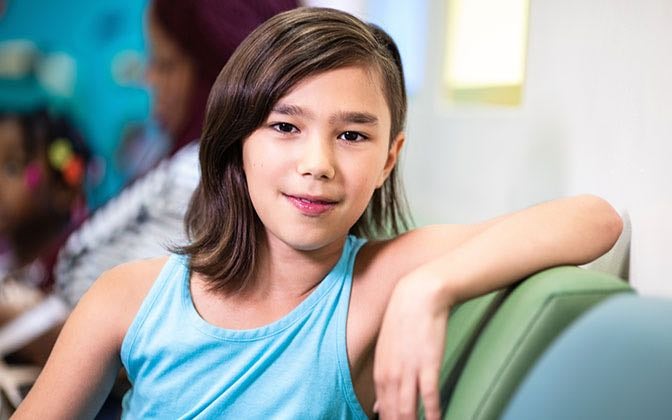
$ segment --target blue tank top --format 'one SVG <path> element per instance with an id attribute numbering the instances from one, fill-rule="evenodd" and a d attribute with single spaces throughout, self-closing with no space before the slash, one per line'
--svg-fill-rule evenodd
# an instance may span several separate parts
<path id="1" fill-rule="evenodd" d="M 256 329 L 234 330 L 217 327 L 203 320 L 194 308 L 190 293 L 188 257 L 171 255 L 143 302 L 122 343 L 121 360 L 133 385 L 123 399 L 123 419 L 179 418 L 322 419 L 365 419 L 366 415 L 356 397 L 350 375 L 346 346 L 346 325 L 355 256 L 365 241 L 349 235 L 339 261 L 310 295 L 288 314 L 275 322 Z"/>

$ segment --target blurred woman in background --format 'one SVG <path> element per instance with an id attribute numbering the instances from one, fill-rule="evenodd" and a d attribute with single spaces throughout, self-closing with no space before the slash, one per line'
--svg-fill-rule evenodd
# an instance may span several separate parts
<path id="1" fill-rule="evenodd" d="M 199 180 L 198 166 L 198 142 L 209 91 L 221 69 L 241 41 L 257 26 L 275 14 L 298 6 L 297 0 L 231 0 L 224 2 L 209 0 L 186 2 L 179 0 L 152 0 L 147 15 L 147 31 L 151 54 L 146 79 L 152 91 L 154 117 L 173 139 L 169 157 L 103 207 L 69 239 L 59 258 L 56 270 L 57 285 L 65 298 L 73 306 L 102 272 L 125 261 L 167 254 L 166 246 L 184 241 L 182 219 L 192 192 Z"/>

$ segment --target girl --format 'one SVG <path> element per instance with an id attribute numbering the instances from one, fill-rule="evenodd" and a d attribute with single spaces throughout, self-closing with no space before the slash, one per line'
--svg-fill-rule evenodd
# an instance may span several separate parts
<path id="1" fill-rule="evenodd" d="M 82 299 L 68 321 L 40 378 L 15 418 L 65 418 L 94 414 L 121 364 L 126 368 L 133 386 L 124 399 L 125 415 L 134 418 L 364 418 L 377 409 L 383 418 L 413 417 L 420 397 L 429 419 L 439 418 L 438 375 L 449 308 L 456 303 L 509 284 L 533 272 L 553 265 L 586 263 L 610 249 L 621 231 L 621 219 L 607 203 L 596 197 L 582 196 L 554 201 L 476 225 L 428 227 L 397 235 L 404 221 L 395 168 L 405 138 L 403 132 L 406 105 L 401 68 L 394 45 L 383 33 L 346 14 L 331 9 L 302 9 L 286 12 L 268 21 L 246 39 L 221 72 L 210 95 L 200 153 L 202 177 L 185 220 L 191 242 L 170 257 L 127 264 L 105 273 Z"/>
<path id="2" fill-rule="evenodd" d="M 21 113 L 0 112 L 0 328 L 37 303 L 51 290 L 53 279 L 52 269 L 58 250 L 70 231 L 82 221 L 86 213 L 83 196 L 83 185 L 88 152 L 80 136 L 67 119 L 56 116 L 43 109 Z M 50 338 L 46 336 L 22 349 L 18 356 L 25 361 L 40 364 L 45 362 L 51 348 L 48 344 Z M 55 318 L 48 321 L 59 324 L 64 320 L 65 306 L 61 303 L 55 313 L 50 312 Z M 1 347 L 8 348 L 6 341 Z"/>

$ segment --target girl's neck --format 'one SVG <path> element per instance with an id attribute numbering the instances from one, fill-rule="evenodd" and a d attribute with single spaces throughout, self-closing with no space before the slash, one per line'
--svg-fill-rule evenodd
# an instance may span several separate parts
<path id="1" fill-rule="evenodd" d="M 250 285 L 244 292 L 227 293 L 217 296 L 207 291 L 207 283 L 196 274 L 191 280 L 191 291 L 193 304 L 201 317 L 211 324 L 227 329 L 250 329 L 267 325 L 285 316 L 304 300 L 321 282 L 338 261 L 342 253 L 344 241 L 340 241 L 317 251 L 311 252 L 298 251 L 276 239 L 276 242 L 264 240 L 264 245 L 259 253 L 259 261 L 258 268 Z"/>
<path id="2" fill-rule="evenodd" d="M 301 251 L 295 249 L 276 238 L 269 238 L 264 241 L 259 253 L 259 261 L 254 279 L 249 290 L 245 293 L 246 297 L 261 296 L 274 296 L 292 298 L 302 298 L 309 294 L 328 274 L 338 261 L 342 253 L 345 239 L 336 241 L 320 249 L 313 251 Z"/>

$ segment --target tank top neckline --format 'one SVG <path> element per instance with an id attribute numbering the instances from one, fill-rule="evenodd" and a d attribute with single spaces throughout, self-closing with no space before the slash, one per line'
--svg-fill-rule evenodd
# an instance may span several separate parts
<path id="1" fill-rule="evenodd" d="M 338 261 L 325 277 L 307 297 L 289 312 L 280 318 L 266 325 L 250 329 L 231 329 L 217 326 L 203 319 L 196 309 L 192 297 L 190 289 L 190 270 L 187 255 L 175 256 L 182 259 L 181 299 L 183 308 L 192 324 L 203 333 L 217 339 L 227 341 L 251 341 L 264 339 L 280 333 L 302 319 L 309 315 L 311 311 L 328 293 L 336 284 L 348 278 L 352 267 L 348 266 L 352 249 L 354 245 L 354 240 L 353 236 L 348 236 L 344 244 L 341 255 Z"/>

